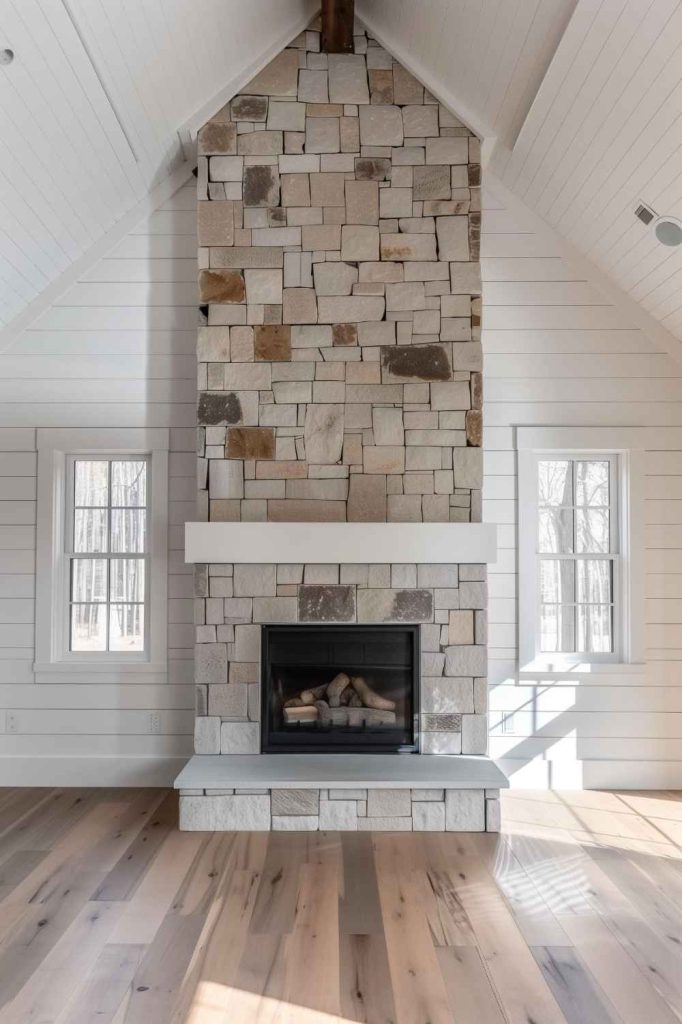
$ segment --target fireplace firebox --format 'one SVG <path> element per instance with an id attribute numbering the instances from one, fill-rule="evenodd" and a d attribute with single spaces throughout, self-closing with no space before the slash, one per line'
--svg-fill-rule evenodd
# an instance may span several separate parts
<path id="1" fill-rule="evenodd" d="M 419 625 L 362 626 L 266 625 L 262 627 L 262 675 L 261 749 L 263 753 L 321 752 L 416 753 L 418 748 Z"/>

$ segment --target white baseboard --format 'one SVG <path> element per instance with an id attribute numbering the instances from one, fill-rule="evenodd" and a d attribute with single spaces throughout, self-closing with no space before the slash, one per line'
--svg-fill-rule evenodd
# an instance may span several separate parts
<path id="1" fill-rule="evenodd" d="M 529 761 L 520 759 L 502 758 L 495 761 L 508 778 L 511 789 L 626 789 L 641 790 L 682 789 L 682 761 L 619 761 L 615 760 L 593 761 L 569 760 L 565 761 L 536 759 Z"/>
<path id="2" fill-rule="evenodd" d="M 172 787 L 175 778 L 188 761 L 186 757 L 159 757 L 155 758 L 135 757 L 26 757 L 0 757 L 0 787 L 38 787 Z"/>

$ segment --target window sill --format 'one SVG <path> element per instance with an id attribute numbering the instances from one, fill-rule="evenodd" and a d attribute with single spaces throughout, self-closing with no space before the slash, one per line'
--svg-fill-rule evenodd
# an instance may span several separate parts
<path id="1" fill-rule="evenodd" d="M 85 674 L 128 674 L 162 674 L 167 672 L 167 662 L 127 661 L 123 662 L 114 660 L 89 662 L 72 661 L 40 663 L 36 661 L 33 665 L 33 671 L 37 674 L 58 674 L 62 675 Z"/>
<path id="2" fill-rule="evenodd" d="M 562 664 L 556 661 L 546 662 L 535 660 L 518 667 L 518 679 L 555 679 L 568 677 L 577 679 L 596 675 L 629 674 L 639 674 L 645 670 L 645 662 L 637 662 L 593 661 L 566 662 Z"/>

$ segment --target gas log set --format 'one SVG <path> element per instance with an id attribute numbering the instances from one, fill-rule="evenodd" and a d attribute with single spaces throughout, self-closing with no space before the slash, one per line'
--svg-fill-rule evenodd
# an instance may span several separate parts
<path id="1" fill-rule="evenodd" d="M 303 690 L 296 696 L 285 701 L 283 708 L 284 721 L 288 724 L 309 724 L 316 723 L 323 726 L 351 726 L 394 725 L 396 721 L 396 702 L 378 694 L 362 676 L 352 676 L 340 671 L 331 681 Z"/>

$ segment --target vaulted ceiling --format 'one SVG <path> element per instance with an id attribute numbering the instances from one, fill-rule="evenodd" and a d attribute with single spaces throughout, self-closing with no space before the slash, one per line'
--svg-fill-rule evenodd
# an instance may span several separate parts
<path id="1" fill-rule="evenodd" d="M 682 218 L 682 0 L 364 0 L 357 0 L 357 12 L 374 34 L 478 132 L 490 139 L 490 167 L 502 182 L 674 336 L 682 339 L 682 248 L 667 248 L 632 214 L 643 199 L 658 214 Z M 318 6 L 314 0 L 41 0 L 0 0 L 0 46 L 15 50 L 15 62 L 0 69 L 0 324 L 10 324 L 182 160 L 181 131 L 240 86 L 306 23 Z"/>

